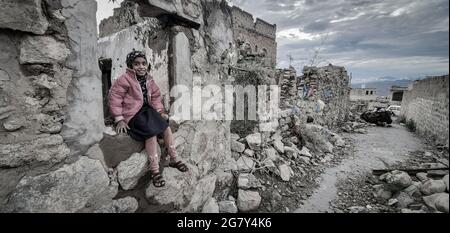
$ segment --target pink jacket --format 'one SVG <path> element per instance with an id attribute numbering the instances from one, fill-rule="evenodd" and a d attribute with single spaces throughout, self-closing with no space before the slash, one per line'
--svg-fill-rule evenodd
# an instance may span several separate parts
<path id="1" fill-rule="evenodd" d="M 142 91 L 134 70 L 127 68 L 126 73 L 125 73 L 115 80 L 108 94 L 110 112 L 116 122 L 123 120 L 128 124 L 129 122 L 141 108 L 144 103 Z M 165 111 L 161 98 L 161 93 L 159 88 L 151 76 L 147 74 L 147 81 L 148 99 L 151 106 L 160 113 L 164 113 Z"/>

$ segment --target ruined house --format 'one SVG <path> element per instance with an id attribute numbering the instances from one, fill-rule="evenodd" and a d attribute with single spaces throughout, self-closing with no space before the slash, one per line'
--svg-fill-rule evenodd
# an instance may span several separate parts
<path id="1" fill-rule="evenodd" d="M 256 210 L 261 200 L 260 193 L 253 190 L 235 190 L 233 171 L 251 171 L 256 165 L 249 157 L 253 152 L 272 158 L 274 149 L 268 143 L 273 136 L 270 131 L 259 133 L 264 126 L 254 122 L 230 120 L 199 120 L 177 121 L 173 125 L 175 144 L 180 157 L 187 162 L 190 170 L 187 174 L 182 174 L 171 168 L 164 168 L 166 187 L 158 190 L 149 183 L 147 159 L 142 145 L 123 135 L 116 135 L 109 126 L 106 95 L 111 85 L 125 67 L 125 56 L 132 48 L 145 51 L 150 61 L 150 70 L 161 90 L 165 107 L 171 113 L 175 97 L 170 95 L 171 88 L 179 84 L 191 87 L 199 83 L 203 87 L 213 84 L 223 87 L 227 85 L 278 85 L 275 71 L 276 53 L 276 26 L 254 18 L 249 14 L 220 0 L 140 0 L 126 1 L 114 11 L 114 15 L 101 23 L 99 37 L 97 38 L 96 1 L 52 0 L 2 0 L 0 4 L 0 126 L 0 212 L 199 212 L 216 202 L 229 204 L 228 196 L 234 196 L 238 201 L 232 203 L 232 212 Z M 311 116 L 327 125 L 334 125 L 345 118 L 345 99 L 336 99 L 348 95 L 348 78 L 344 68 L 331 66 L 320 68 L 305 68 L 304 74 L 295 85 L 301 90 L 308 90 L 307 94 L 290 96 L 303 112 L 300 117 Z M 288 130 L 292 124 L 290 116 L 295 113 L 291 107 L 282 112 L 280 121 L 275 119 L 276 134 L 288 138 L 283 142 L 293 147 L 299 144 L 299 135 Z M 276 170 L 290 171 L 284 161 L 266 163 Z M 185 98 L 187 105 L 192 99 Z"/>

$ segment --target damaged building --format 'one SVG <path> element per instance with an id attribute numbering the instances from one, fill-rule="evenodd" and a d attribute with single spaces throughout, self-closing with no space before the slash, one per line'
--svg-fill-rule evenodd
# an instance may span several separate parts
<path id="1" fill-rule="evenodd" d="M 329 153 L 333 146 L 330 142 L 310 141 L 300 136 L 302 130 L 307 134 L 326 134 L 321 125 L 333 128 L 346 118 L 349 95 L 349 78 L 344 68 L 330 65 L 325 67 L 306 67 L 300 77 L 287 71 L 276 71 L 276 26 L 259 19 L 254 20 L 249 13 L 218 0 L 181 0 L 177 1 L 147 0 L 124 1 L 115 11 L 113 16 L 102 21 L 97 38 L 96 1 L 6 0 L 0 2 L 0 46 L 3 50 L 0 54 L 0 160 L 0 212 L 215 212 L 245 212 L 257 210 L 265 194 L 252 185 L 236 187 L 235 172 L 251 180 L 251 173 L 258 167 L 268 166 L 284 180 L 289 180 L 293 171 L 281 155 L 294 159 L 300 152 L 302 145 L 315 146 Z M 172 168 L 164 168 L 166 187 L 159 189 L 152 186 L 148 176 L 149 167 L 143 144 L 113 132 L 107 106 L 106 96 L 111 85 L 124 70 L 126 54 L 133 49 L 145 51 L 149 60 L 149 71 L 161 89 L 163 102 L 169 113 L 174 99 L 170 94 L 171 88 L 177 85 L 191 86 L 198 81 L 203 87 L 212 84 L 222 87 L 226 85 L 278 85 L 282 87 L 283 104 L 279 119 L 275 119 L 275 132 L 260 132 L 264 126 L 255 122 L 225 121 L 183 121 L 173 123 L 175 146 L 181 158 L 188 163 L 190 171 L 185 175 Z M 306 125 L 314 118 L 314 125 Z"/>

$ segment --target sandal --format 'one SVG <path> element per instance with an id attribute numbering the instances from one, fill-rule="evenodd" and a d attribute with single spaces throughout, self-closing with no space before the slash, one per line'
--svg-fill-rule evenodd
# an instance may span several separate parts
<path id="1" fill-rule="evenodd" d="M 165 181 L 162 176 L 159 172 L 152 174 L 152 178 L 154 186 L 159 188 L 160 187 L 164 187 L 165 185 Z"/>
<path id="2" fill-rule="evenodd" d="M 187 166 L 187 165 L 180 161 L 177 162 L 168 164 L 170 165 L 169 166 L 173 168 L 177 168 L 179 171 L 183 172 L 187 172 L 189 170 Z"/>

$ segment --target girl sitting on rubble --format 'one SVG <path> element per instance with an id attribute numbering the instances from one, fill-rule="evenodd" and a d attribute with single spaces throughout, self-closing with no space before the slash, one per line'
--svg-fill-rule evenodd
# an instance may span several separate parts
<path id="1" fill-rule="evenodd" d="M 110 111 L 117 124 L 116 129 L 117 133 L 127 133 L 135 140 L 145 142 L 145 149 L 149 158 L 154 187 L 163 187 L 165 183 L 159 168 L 159 157 L 157 153 L 157 137 L 163 137 L 170 159 L 169 166 L 176 168 L 182 172 L 188 171 L 188 166 L 177 159 L 177 153 L 174 147 L 172 132 L 168 124 L 169 117 L 166 113 L 162 103 L 160 90 L 153 78 L 149 75 L 147 70 L 148 64 L 147 58 L 143 52 L 133 51 L 127 55 L 126 62 L 127 67 L 126 72 L 117 79 L 112 86 L 109 92 L 109 105 Z"/>

